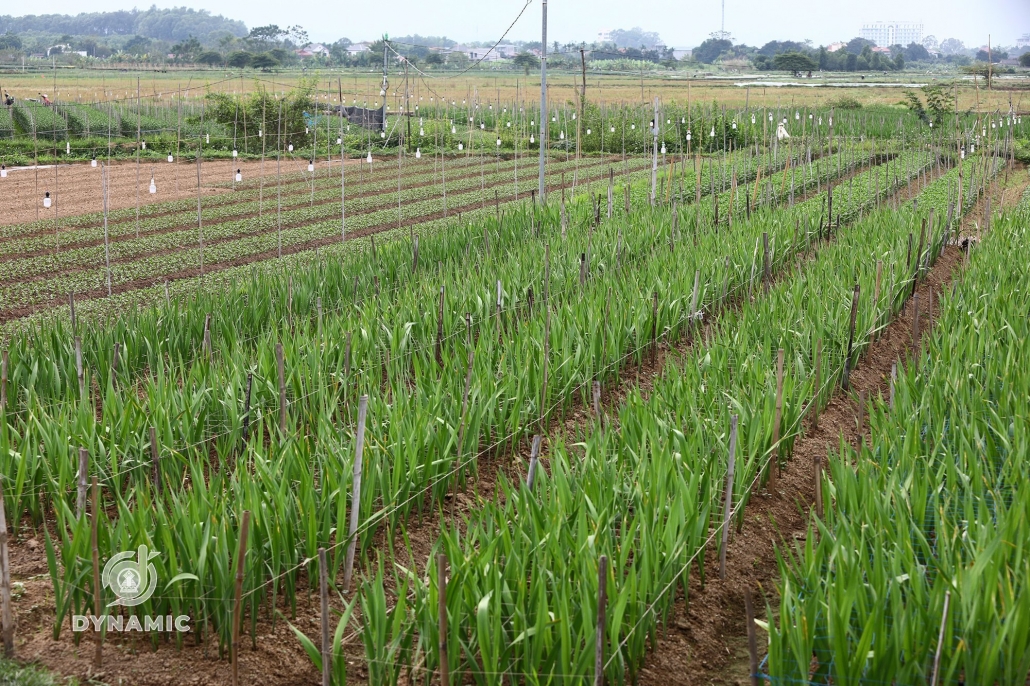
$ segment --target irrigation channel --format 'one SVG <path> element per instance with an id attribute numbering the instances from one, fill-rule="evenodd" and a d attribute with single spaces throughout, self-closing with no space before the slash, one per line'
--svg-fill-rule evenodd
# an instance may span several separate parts
<path id="1" fill-rule="evenodd" d="M 102 213 L 5 227 L 3 306 L 9 333 L 3 355 L 0 471 L 16 569 L 46 558 L 30 593 L 45 596 L 47 626 L 15 635 L 15 648 L 69 673 L 98 672 L 107 659 L 136 683 L 166 682 L 176 662 L 218 678 L 290 683 L 282 668 L 326 671 L 325 682 L 629 683 L 638 681 L 671 611 L 688 589 L 721 583 L 729 540 L 752 499 L 788 463 L 805 424 L 847 387 L 861 356 L 905 306 L 998 174 L 1011 172 L 1013 128 L 971 133 L 970 145 L 899 122 L 895 138 L 871 123 L 865 131 L 781 143 L 765 140 L 702 155 L 659 151 L 656 134 L 649 154 L 553 159 L 545 204 L 502 158 L 455 158 L 439 169 L 372 170 L 349 181 L 344 206 L 338 179 L 299 173 L 268 186 L 250 179 L 227 194 Z M 807 594 L 786 585 L 806 568 L 805 588 L 835 594 L 831 566 L 844 555 L 827 527 L 849 528 L 838 483 L 857 476 L 835 465 L 806 543 L 804 568 L 783 562 L 781 601 L 762 674 L 772 679 L 878 679 L 901 660 L 911 682 L 943 663 L 946 675 L 989 673 L 981 630 L 1019 621 L 1004 609 L 978 616 L 976 598 L 952 602 L 949 641 L 939 642 L 929 619 L 880 650 L 869 647 L 862 613 L 887 607 L 871 600 L 826 619 Z M 99 583 L 99 557 L 146 544 L 162 586 L 123 616 L 189 615 L 189 634 L 73 632 L 72 616 L 103 613 L 112 595 Z M 947 597 L 936 572 L 921 579 L 923 594 L 893 604 L 895 626 L 925 597 Z M 847 578 L 895 574 L 870 550 Z M 991 219 L 999 236 L 1019 237 L 1018 219 Z M 887 411 L 880 412 L 883 441 L 898 440 Z M 295 656 L 267 653 L 286 635 Z M 1018 659 L 1019 633 L 1001 648 Z M 73 292 L 83 302 L 77 313 L 63 305 Z M 93 649 L 70 656 L 81 640 Z"/>

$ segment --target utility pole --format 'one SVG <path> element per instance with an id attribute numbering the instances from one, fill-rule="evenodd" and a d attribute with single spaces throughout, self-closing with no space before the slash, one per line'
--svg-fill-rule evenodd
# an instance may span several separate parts
<path id="1" fill-rule="evenodd" d="M 539 167 L 538 194 L 541 204 L 546 203 L 545 166 L 548 137 L 548 121 L 546 71 L 547 49 L 547 0 L 542 0 L 542 40 L 541 63 L 541 99 L 540 106 L 541 128 L 539 155 Z"/>

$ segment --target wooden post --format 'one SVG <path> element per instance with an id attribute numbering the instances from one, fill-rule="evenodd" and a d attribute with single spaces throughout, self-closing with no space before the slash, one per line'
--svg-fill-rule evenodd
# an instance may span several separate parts
<path id="1" fill-rule="evenodd" d="M 936 686 L 938 681 L 940 661 L 944 638 L 946 630 L 946 626 L 950 601 L 950 590 L 945 592 L 945 599 L 938 638 L 938 644 L 935 653 L 934 662 L 930 686 Z"/>
<path id="2" fill-rule="evenodd" d="M 0 355 L 0 411 L 5 411 L 7 404 L 7 394 L 8 372 L 9 361 L 8 352 L 5 348 Z"/>
<path id="3" fill-rule="evenodd" d="M 419 249 L 419 245 L 418 234 L 415 234 L 413 238 L 413 254 L 412 271 L 413 275 L 417 270 L 418 264 Z"/>
<path id="4" fill-rule="evenodd" d="M 607 218 L 611 220 L 613 213 L 613 200 L 614 178 L 614 173 L 612 168 L 610 166 L 609 173 L 609 181 L 607 195 Z"/>
<path id="5" fill-rule="evenodd" d="M 152 464 L 152 480 L 156 496 L 159 497 L 161 492 L 161 480 L 160 461 L 159 448 L 157 442 L 156 427 L 149 427 L 150 449 Z"/>
<path id="6" fill-rule="evenodd" d="M 770 286 L 771 275 L 770 256 L 768 232 L 763 232 L 762 241 L 763 239 L 763 284 L 764 292 L 768 294 Z"/>
<path id="7" fill-rule="evenodd" d="M 579 282 L 581 289 L 585 286 L 586 276 L 586 253 L 581 253 L 580 263 Z"/>
<path id="8" fill-rule="evenodd" d="M 77 321 L 76 317 L 75 304 L 74 291 L 70 291 L 69 294 L 70 318 L 73 337 L 77 332 Z"/>
<path id="9" fill-rule="evenodd" d="M 628 184 L 624 186 L 625 206 L 625 210 L 627 215 L 629 214 L 631 209 L 630 192 L 630 188 Z"/>
<path id="10" fill-rule="evenodd" d="M 468 351 L 468 361 L 467 374 L 464 387 L 462 402 L 462 411 L 459 429 L 458 444 L 457 467 L 455 473 L 453 492 L 451 503 L 451 513 L 453 518 L 456 505 L 458 484 L 459 480 L 463 474 L 464 468 L 463 458 L 464 456 L 464 437 L 466 425 L 468 403 L 474 359 L 474 349 L 470 347 Z"/>
<path id="11" fill-rule="evenodd" d="M 244 444 L 249 440 L 249 433 L 250 411 L 253 375 L 252 373 L 248 373 L 247 379 L 247 383 L 245 391 L 245 399 L 242 432 L 242 436 Z"/>
<path id="12" fill-rule="evenodd" d="M 438 320 L 437 334 L 435 346 L 435 356 L 437 363 L 441 368 L 443 367 L 442 352 L 442 344 L 444 324 L 443 322 L 445 299 L 445 285 L 441 284 L 439 297 Z"/>
<path id="13" fill-rule="evenodd" d="M 89 454 L 86 448 L 80 446 L 79 451 L 78 481 L 77 500 L 76 508 L 77 516 L 81 517 L 85 511 L 86 499 L 87 477 Z"/>
<path id="14" fill-rule="evenodd" d="M 822 469 L 821 457 L 817 452 L 814 457 L 814 461 L 815 497 L 816 512 L 817 516 L 821 518 L 823 514 L 822 483 L 821 473 Z"/>
<path id="15" fill-rule="evenodd" d="M 657 345 L 657 325 L 658 293 L 656 289 L 653 293 L 652 331 L 651 338 L 651 355 L 652 363 L 654 363 L 656 359 Z"/>
<path id="16" fill-rule="evenodd" d="M 242 589 L 244 578 L 244 563 L 247 546 L 250 516 L 250 510 L 245 510 L 242 515 L 238 552 L 235 563 L 235 592 L 233 614 L 231 654 L 232 676 L 232 686 L 239 686 L 239 667 L 238 662 L 240 643 L 240 629 L 242 610 Z"/>
<path id="17" fill-rule="evenodd" d="M 321 546 L 318 550 L 319 566 L 320 589 L 321 633 L 322 679 L 322 686 L 331 686 L 331 654 L 328 593 L 328 578 L 326 556 L 326 550 Z"/>
<path id="18" fill-rule="evenodd" d="M 722 543 L 720 553 L 720 579 L 725 579 L 725 572 L 729 527 L 729 522 L 731 514 L 733 497 L 733 482 L 735 463 L 735 455 L 737 436 L 738 415 L 732 414 L 731 420 L 728 468 L 725 487 L 722 532 Z"/>
<path id="19" fill-rule="evenodd" d="M 813 410 L 812 427 L 813 431 L 818 428 L 820 407 L 821 383 L 821 360 L 822 342 L 820 338 L 816 345 L 815 370 L 815 383 L 813 391 L 812 410 Z"/>
<path id="20" fill-rule="evenodd" d="M 447 580 L 446 576 L 447 566 L 447 560 L 445 554 L 437 554 L 437 562 L 438 612 L 439 616 L 438 623 L 438 645 L 440 682 L 441 686 L 449 686 L 450 682 L 449 675 L 449 663 L 447 635 L 448 631 L 447 610 Z"/>
<path id="21" fill-rule="evenodd" d="M 850 317 L 849 338 L 846 357 L 844 364 L 844 373 L 842 381 L 842 385 L 845 392 L 849 387 L 849 383 L 851 367 L 851 358 L 853 351 L 854 335 L 860 290 L 859 283 L 854 286 L 852 306 Z"/>
<path id="22" fill-rule="evenodd" d="M 543 366 L 541 399 L 539 411 L 539 425 L 542 429 L 547 410 L 547 392 L 549 368 L 549 344 L 550 314 L 551 310 L 549 300 L 549 245 L 545 245 L 545 257 L 543 303 L 542 303 L 545 310 L 545 319 L 543 349 Z"/>
<path id="23" fill-rule="evenodd" d="M 321 340 L 323 322 L 323 306 L 322 299 L 320 296 L 316 298 L 317 324 L 317 334 L 320 340 Z"/>
<path id="24" fill-rule="evenodd" d="M 699 287 L 700 271 L 699 269 L 695 271 L 695 276 L 692 296 L 691 301 L 691 307 L 690 314 L 691 320 L 695 321 L 699 320 L 699 313 L 697 309 L 697 305 L 699 294 Z"/>
<path id="25" fill-rule="evenodd" d="M 600 407 L 601 391 L 600 381 L 594 381 L 592 385 L 593 407 L 595 415 L 598 419 L 601 419 Z"/>
<path id="26" fill-rule="evenodd" d="M 205 356 L 210 360 L 212 355 L 210 331 L 211 317 L 212 317 L 211 313 L 206 313 L 203 334 L 203 351 Z"/>
<path id="27" fill-rule="evenodd" d="M 74 344 L 76 363 L 76 370 L 78 379 L 81 398 L 85 398 L 85 384 L 81 344 L 81 338 L 75 336 L 74 340 Z"/>
<path id="28" fill-rule="evenodd" d="M 532 490 L 535 479 L 535 474 L 538 466 L 538 462 L 541 445 L 541 436 L 538 434 L 533 437 L 531 451 L 531 455 L 528 470 L 526 482 L 527 489 Z"/>
<path id="29" fill-rule="evenodd" d="M 859 394 L 859 401 L 857 421 L 858 424 L 859 444 L 860 447 L 864 442 L 864 425 L 865 419 L 864 415 L 867 401 L 867 390 L 861 390 Z"/>
<path id="30" fill-rule="evenodd" d="M 895 360 L 892 365 L 890 381 L 889 398 L 889 407 L 893 410 L 895 395 L 895 386 L 897 375 L 897 363 Z"/>
<path id="31" fill-rule="evenodd" d="M 594 686 L 602 686 L 604 677 L 603 668 L 604 648 L 606 640 L 607 568 L 607 559 L 606 555 L 601 555 L 598 564 L 598 594 L 597 623 L 595 637 L 595 655 Z"/>
<path id="32" fill-rule="evenodd" d="M 759 663 L 757 645 L 757 639 L 755 627 L 755 618 L 752 597 L 750 588 L 745 588 L 745 608 L 747 627 L 748 646 L 749 654 L 749 667 L 751 686 L 758 686 L 760 685 L 759 668 Z"/>
<path id="33" fill-rule="evenodd" d="M 166 303 L 166 307 L 170 309 L 170 297 L 168 285 L 168 281 L 167 278 L 164 282 L 164 291 Z"/>
<path id="34" fill-rule="evenodd" d="M 282 343 L 277 343 L 275 349 L 277 368 L 277 373 L 279 396 L 279 424 L 281 432 L 286 432 L 286 427 L 287 405 L 285 380 L 284 359 L 284 355 Z"/>
<path id="35" fill-rule="evenodd" d="M 773 447 L 772 460 L 777 468 L 775 473 L 770 466 L 770 482 L 774 481 L 774 473 L 779 474 L 779 453 L 780 427 L 782 415 L 783 397 L 783 377 L 784 357 L 785 353 L 784 349 L 780 348 L 777 355 L 776 384 L 776 390 L 775 409 L 773 431 Z"/>
<path id="36" fill-rule="evenodd" d="M 878 337 L 877 327 L 878 317 L 878 301 L 881 287 L 882 267 L 883 265 L 882 260 L 877 260 L 876 267 L 876 275 L 874 289 L 874 294 L 872 304 L 873 320 L 870 328 L 869 337 L 874 340 Z"/>
<path id="37" fill-rule="evenodd" d="M 347 332 L 345 335 L 344 366 L 344 375 L 349 378 L 350 373 L 351 355 L 351 332 Z"/>
<path id="38" fill-rule="evenodd" d="M 111 371 L 111 381 L 113 386 L 117 381 L 117 372 L 120 354 L 120 343 L 117 342 L 114 344 Z"/>
<path id="39" fill-rule="evenodd" d="M 348 593 L 353 569 L 353 565 L 357 541 L 357 532 L 359 520 L 360 493 L 364 440 L 368 403 L 368 395 L 362 395 L 359 399 L 357 431 L 355 439 L 355 455 L 352 476 L 352 498 L 349 522 L 349 541 L 346 555 L 343 586 L 343 592 Z"/>
<path id="40" fill-rule="evenodd" d="M 14 658 L 14 629 L 11 590 L 10 569 L 8 539 L 3 491 L 3 481 L 0 479 L 0 638 L 3 642 L 4 648 L 4 656 L 9 659 Z"/>
<path id="41" fill-rule="evenodd" d="M 912 296 L 913 302 L 913 313 L 911 329 L 912 345 L 915 346 L 919 339 L 920 326 L 919 321 L 919 305 L 918 292 Z"/>
<path id="42" fill-rule="evenodd" d="M 98 542 L 99 500 L 99 487 L 97 478 L 95 475 L 92 479 L 92 508 L 91 535 L 94 611 L 97 617 L 102 617 L 101 592 L 101 578 L 99 565 Z M 95 631 L 95 642 L 94 667 L 98 668 L 102 667 L 102 648 L 104 631 Z"/>

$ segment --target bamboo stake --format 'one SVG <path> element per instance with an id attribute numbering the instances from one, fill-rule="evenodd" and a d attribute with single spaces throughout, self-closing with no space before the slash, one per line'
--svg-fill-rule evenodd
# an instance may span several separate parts
<path id="1" fill-rule="evenodd" d="M 0 634 L 4 647 L 4 656 L 9 659 L 14 658 L 14 627 L 12 605 L 8 538 L 2 480 L 0 480 Z"/>
<path id="2" fill-rule="evenodd" d="M 76 508 L 77 516 L 81 517 L 85 511 L 88 463 L 89 454 L 86 448 L 80 446 L 78 455 L 79 457 L 79 462 L 77 478 L 78 482 Z"/>
<path id="3" fill-rule="evenodd" d="M 857 283 L 854 288 L 851 312 L 850 316 L 849 339 L 844 366 L 844 373 L 842 383 L 843 389 L 846 391 L 849 387 L 851 367 L 851 359 L 853 351 L 855 325 L 860 291 L 860 287 Z"/>
<path id="4" fill-rule="evenodd" d="M 331 658 L 328 592 L 328 578 L 326 556 L 326 550 L 323 546 L 318 549 L 319 567 L 320 589 L 321 634 L 322 678 L 322 686 L 331 686 Z"/>
<path id="5" fill-rule="evenodd" d="M 101 617 L 101 583 L 98 548 L 98 523 L 100 515 L 98 504 L 99 500 L 99 485 L 96 475 L 92 479 L 92 511 L 91 534 L 92 562 L 94 606 L 94 611 L 97 617 Z M 95 632 L 96 641 L 94 657 L 94 667 L 98 668 L 102 667 L 103 657 L 103 629 Z"/>
<path id="6" fill-rule="evenodd" d="M 242 515 L 238 552 L 235 562 L 235 592 L 233 614 L 231 654 L 232 674 L 232 686 L 239 686 L 239 666 L 238 662 L 240 643 L 240 628 L 242 612 L 242 589 L 244 578 L 244 560 L 246 552 L 250 517 L 250 510 L 245 510 Z"/>
<path id="7" fill-rule="evenodd" d="M 606 640 L 606 616 L 607 594 L 607 557 L 603 555 L 599 557 L 598 570 L 598 593 L 597 624 L 595 636 L 595 649 L 594 686 L 602 686 L 604 678 L 603 667 L 604 648 Z"/>
<path id="8" fill-rule="evenodd" d="M 725 579 L 725 573 L 729 528 L 729 522 L 731 515 L 733 495 L 733 482 L 735 463 L 735 454 L 737 438 L 738 415 L 733 414 L 731 420 L 728 467 L 725 486 L 722 531 L 722 543 L 720 553 L 720 579 Z"/>
<path id="9" fill-rule="evenodd" d="M 446 576 L 447 562 L 446 555 L 438 554 L 436 559 L 437 563 L 438 607 L 439 618 L 438 623 L 438 647 L 440 680 L 441 686 L 450 686 L 449 670 L 448 642 L 447 637 L 448 632 L 447 611 L 447 580 Z"/>
<path id="10" fill-rule="evenodd" d="M 946 629 L 946 625 L 950 601 L 950 590 L 945 592 L 945 598 L 938 638 L 938 644 L 935 652 L 934 663 L 930 685 L 935 686 L 938 681 L 940 661 Z"/>
<path id="11" fill-rule="evenodd" d="M 352 497 L 348 535 L 349 541 L 346 556 L 343 585 L 343 592 L 348 593 L 352 576 L 359 520 L 363 449 L 368 405 L 368 395 L 362 395 L 359 399 L 357 432 L 355 439 L 355 455 L 352 476 Z"/>
<path id="12" fill-rule="evenodd" d="M 773 454 L 772 459 L 777 468 L 776 472 L 770 469 L 770 482 L 774 480 L 773 474 L 779 473 L 779 446 L 783 401 L 783 372 L 785 352 L 783 348 L 779 348 L 777 358 L 776 381 L 776 392 L 775 409 L 773 431 Z"/>
<path id="13" fill-rule="evenodd" d="M 759 674 L 759 663 L 757 647 L 757 639 L 755 627 L 755 621 L 753 602 L 750 588 L 745 588 L 745 610 L 747 626 L 747 630 L 749 657 L 749 667 L 751 686 L 759 686 L 761 680 Z"/>
<path id="14" fill-rule="evenodd" d="M 541 436 L 538 434 L 533 437 L 532 443 L 531 454 L 526 481 L 527 490 L 532 490 L 535 479 L 535 474 L 538 466 L 538 462 L 541 445 Z"/>
<path id="15" fill-rule="evenodd" d="M 280 431 L 285 433 L 286 429 L 287 404 L 286 395 L 283 347 L 281 343 L 277 343 L 275 349 L 279 396 L 279 421 Z"/>
<path id="16" fill-rule="evenodd" d="M 155 493 L 155 497 L 160 497 L 161 489 L 161 477 L 159 449 L 156 436 L 156 427 L 149 427 L 150 449 L 152 464 L 152 481 L 154 485 Z"/>
<path id="17" fill-rule="evenodd" d="M 0 412 L 6 410 L 7 402 L 8 369 L 9 363 L 8 352 L 5 348 L 0 355 Z"/>

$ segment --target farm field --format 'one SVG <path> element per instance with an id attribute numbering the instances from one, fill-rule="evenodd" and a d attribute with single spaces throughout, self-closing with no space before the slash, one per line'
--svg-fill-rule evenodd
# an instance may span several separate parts
<path id="1" fill-rule="evenodd" d="M 426 105 L 381 138 L 328 117 L 273 141 L 211 136 L 243 154 L 207 157 L 203 127 L 173 140 L 203 156 L 167 164 L 163 147 L 146 160 L 59 167 L 51 207 L 39 203 L 55 169 L 11 170 L 9 215 L 0 224 L 0 484 L 9 543 L 13 655 L 67 677 L 142 684 L 267 683 L 334 683 L 691 683 L 700 676 L 786 683 L 923 684 L 939 662 L 938 683 L 1023 684 L 1030 675 L 1029 625 L 1018 599 L 1030 576 L 1020 545 L 1026 533 L 1018 486 L 1026 394 L 1020 385 L 1026 286 L 1027 171 L 1013 153 L 1030 132 L 1019 116 L 964 111 L 931 128 L 914 114 L 888 108 L 838 112 L 820 104 L 632 105 L 614 102 L 554 108 L 545 178 L 547 202 L 539 202 L 533 111 L 514 94 L 472 107 Z M 154 587 L 138 605 L 109 605 L 125 599 L 98 571 L 115 552 L 153 550 Z M 191 631 L 118 631 L 115 622 L 184 616 Z M 843 403 L 863 407 L 867 441 L 851 443 Z M 733 653 L 748 630 L 757 631 L 753 655 Z M 893 363 L 889 398 L 871 391 Z M 803 482 L 812 488 L 791 501 L 782 492 Z M 226 102 L 257 112 L 252 96 Z M 745 594 L 759 620 L 743 617 Z"/>

